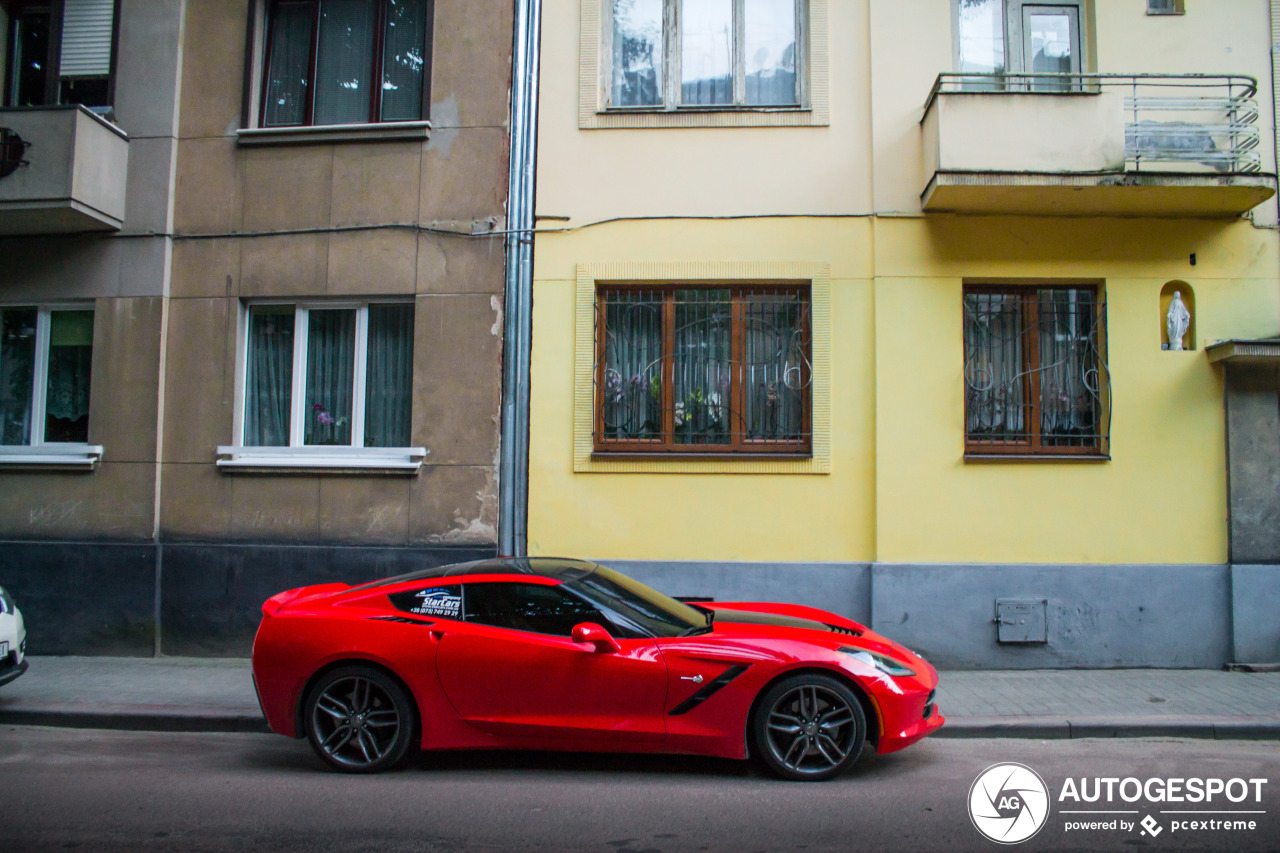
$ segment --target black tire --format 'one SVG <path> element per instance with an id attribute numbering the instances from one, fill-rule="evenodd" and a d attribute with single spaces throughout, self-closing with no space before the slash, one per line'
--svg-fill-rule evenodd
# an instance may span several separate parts
<path id="1" fill-rule="evenodd" d="M 394 767 L 403 760 L 411 747 L 416 725 L 416 714 L 414 704 L 404 688 L 386 673 L 373 667 L 355 664 L 340 667 L 323 676 L 313 687 L 305 699 L 303 717 L 306 734 L 317 755 L 334 769 L 354 773 L 377 773 Z"/>
<path id="2" fill-rule="evenodd" d="M 824 781 L 838 776 L 858 760 L 866 739 L 866 721 L 861 702 L 850 688 L 835 678 L 815 673 L 801 673 L 778 682 L 761 695 L 751 722 L 752 739 L 755 756 L 769 772 L 785 779 L 799 781 Z"/>

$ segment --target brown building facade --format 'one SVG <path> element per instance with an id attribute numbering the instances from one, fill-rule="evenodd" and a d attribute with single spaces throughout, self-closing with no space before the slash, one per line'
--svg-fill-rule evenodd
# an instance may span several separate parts
<path id="1" fill-rule="evenodd" d="M 246 654 L 261 600 L 283 588 L 333 580 L 352 582 L 495 551 L 511 42 L 511 4 L 441 0 L 243 0 L 223 3 L 63 0 L 50 4 L 4 3 L 6 89 L 0 123 L 22 138 L 22 161 L 0 185 L 0 323 L 4 324 L 0 401 L 0 578 L 29 614 L 32 653 Z M 96 15 L 110 33 L 104 73 L 81 73 L 81 32 Z M 55 165 L 44 156 L 59 146 L 72 154 Z M 32 80 L 36 54 L 48 79 Z"/>

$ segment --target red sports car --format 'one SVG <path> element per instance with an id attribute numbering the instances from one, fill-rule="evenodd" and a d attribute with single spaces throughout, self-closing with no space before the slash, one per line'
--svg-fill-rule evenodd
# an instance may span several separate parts
<path id="1" fill-rule="evenodd" d="M 805 606 L 759 603 L 679 602 L 605 566 L 574 560 L 501 558 L 424 570 L 360 586 L 330 584 L 285 591 L 266 601 L 253 649 L 253 676 L 263 710 L 273 732 L 308 739 L 321 758 L 343 772 L 376 772 L 395 766 L 415 746 L 425 749 L 522 749 L 681 753 L 757 760 L 780 777 L 801 780 L 831 779 L 855 763 L 868 739 L 880 754 L 901 749 L 937 730 L 944 722 L 933 701 L 938 674 L 922 657 L 846 618 Z"/>

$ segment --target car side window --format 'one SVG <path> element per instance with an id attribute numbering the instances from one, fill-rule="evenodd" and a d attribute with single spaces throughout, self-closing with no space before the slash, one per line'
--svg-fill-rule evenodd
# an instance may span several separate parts
<path id="1" fill-rule="evenodd" d="M 465 604 L 464 617 L 465 621 L 541 634 L 569 637 L 575 625 L 585 622 L 598 623 L 613 632 L 616 626 L 605 614 L 591 604 L 555 586 L 513 582 L 466 583 L 464 595 Z"/>
<path id="2" fill-rule="evenodd" d="M 461 589 L 456 583 L 452 585 L 434 585 L 429 587 L 392 594 L 388 596 L 393 606 L 400 610 L 422 616 L 432 616 L 451 619 L 459 619 L 461 607 Z"/>

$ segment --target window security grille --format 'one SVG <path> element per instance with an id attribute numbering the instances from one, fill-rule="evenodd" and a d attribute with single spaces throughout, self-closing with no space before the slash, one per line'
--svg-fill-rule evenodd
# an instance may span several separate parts
<path id="1" fill-rule="evenodd" d="M 967 287 L 964 296 L 965 451 L 970 454 L 1098 455 L 1107 453 L 1111 412 L 1106 347 L 1106 310 L 1097 290 L 1088 287 L 1020 288 Z"/>
<path id="2" fill-rule="evenodd" d="M 595 415 L 594 442 L 597 452 L 810 453 L 812 432 L 811 383 L 810 301 L 808 288 L 670 287 L 653 289 L 605 288 L 596 293 Z"/>

